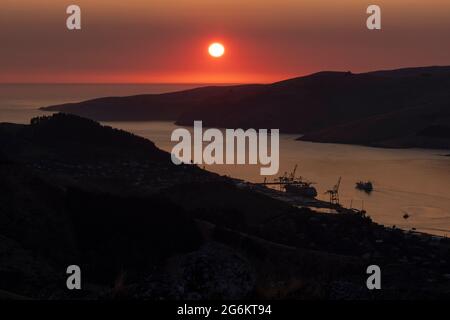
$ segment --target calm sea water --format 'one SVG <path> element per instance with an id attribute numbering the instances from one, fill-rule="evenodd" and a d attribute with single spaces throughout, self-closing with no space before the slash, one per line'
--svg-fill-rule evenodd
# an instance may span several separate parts
<path id="1" fill-rule="evenodd" d="M 280 174 L 291 171 L 295 165 L 299 165 L 297 173 L 310 180 L 315 182 L 320 198 L 326 200 L 325 191 L 329 189 L 342 177 L 340 192 L 342 205 L 366 209 L 375 222 L 410 229 L 415 228 L 420 231 L 441 235 L 450 235 L 450 157 L 442 156 L 450 152 L 441 150 L 405 149 L 385 149 L 346 145 L 314 143 L 295 141 L 296 135 L 280 135 Z M 199 85 L 9 85 L 0 85 L 0 122 L 28 123 L 31 117 L 42 114 L 37 107 L 58 103 L 75 101 L 102 96 L 113 96 L 174 91 L 194 87 Z M 108 125 L 129 131 L 154 141 L 160 148 L 170 152 L 173 146 L 170 136 L 176 126 L 169 122 L 107 122 Z M 222 165 L 207 166 L 208 170 L 255 182 L 261 182 L 262 178 L 259 174 L 259 166 L 248 165 L 242 166 Z M 354 189 L 355 182 L 361 180 L 370 180 L 374 182 L 375 191 L 369 195 Z M 410 218 L 406 220 L 402 216 L 409 214 Z"/>

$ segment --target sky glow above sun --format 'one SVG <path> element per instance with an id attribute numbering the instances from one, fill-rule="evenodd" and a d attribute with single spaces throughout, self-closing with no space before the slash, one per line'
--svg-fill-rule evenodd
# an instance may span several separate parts
<path id="1" fill-rule="evenodd" d="M 69 31 L 66 26 L 66 8 L 71 2 L 60 0 L 2 0 L 0 7 L 0 83 L 213 83 L 268 83 L 324 70 L 362 72 L 405 67 L 450 64 L 450 41 L 441 41 L 450 35 L 450 0 L 379 0 L 375 3 L 382 9 L 382 30 L 378 32 L 366 29 L 368 3 L 360 0 L 311 0 L 307 1 L 291 0 L 126 0 L 78 0 L 74 2 L 81 8 L 81 30 Z M 216 42 L 223 45 L 223 51 L 219 46 L 209 47 Z"/>

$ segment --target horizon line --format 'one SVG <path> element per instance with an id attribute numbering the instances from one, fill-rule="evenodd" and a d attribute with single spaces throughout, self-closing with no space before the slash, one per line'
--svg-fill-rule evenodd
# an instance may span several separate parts
<path id="1" fill-rule="evenodd" d="M 237 85 L 254 84 L 258 83 L 246 82 L 240 82 L 242 83 L 236 82 L 0 82 L 0 85 Z"/>
<path id="2" fill-rule="evenodd" d="M 441 65 L 435 64 L 430 65 L 416 66 L 409 66 L 389 67 L 369 70 L 361 72 L 356 72 L 349 70 L 322 70 L 291 76 L 282 77 L 278 80 L 272 81 L 244 82 L 182 82 L 141 82 L 137 81 L 125 82 L 91 82 L 87 81 L 75 82 L 65 82 L 67 81 L 59 82 L 0 82 L 0 85 L 208 85 L 246 85 L 269 84 L 275 83 L 297 78 L 304 77 L 324 72 L 350 72 L 354 74 L 363 74 L 375 72 L 382 72 L 404 70 L 411 69 L 434 68 L 441 68 L 450 67 L 450 65 L 446 64 Z"/>

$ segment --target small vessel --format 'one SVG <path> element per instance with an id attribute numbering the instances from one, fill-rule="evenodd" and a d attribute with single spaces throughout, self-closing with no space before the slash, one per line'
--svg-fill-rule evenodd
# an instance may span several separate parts
<path id="1" fill-rule="evenodd" d="M 373 186 L 372 182 L 368 181 L 367 182 L 359 181 L 358 183 L 357 181 L 355 188 L 359 190 L 365 191 L 367 193 L 371 193 L 373 190 Z"/>

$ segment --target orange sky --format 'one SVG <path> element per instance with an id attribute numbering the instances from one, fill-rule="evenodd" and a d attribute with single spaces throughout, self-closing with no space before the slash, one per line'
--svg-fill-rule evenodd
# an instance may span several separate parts
<path id="1" fill-rule="evenodd" d="M 372 2 L 357 0 L 169 0 L 2 0 L 0 7 L 0 82 L 129 82 L 182 83 L 269 82 L 323 70 L 351 70 L 355 72 L 379 69 L 429 65 L 450 65 L 450 0 L 380 0 Z M 77 4 L 82 8 L 83 30 L 69 32 L 65 27 L 65 9 L 70 4 Z M 370 31 L 365 28 L 366 9 L 370 3 L 382 6 L 383 31 Z M 207 48 L 212 41 L 221 41 L 228 50 L 223 58 L 215 59 L 208 56 Z"/>

